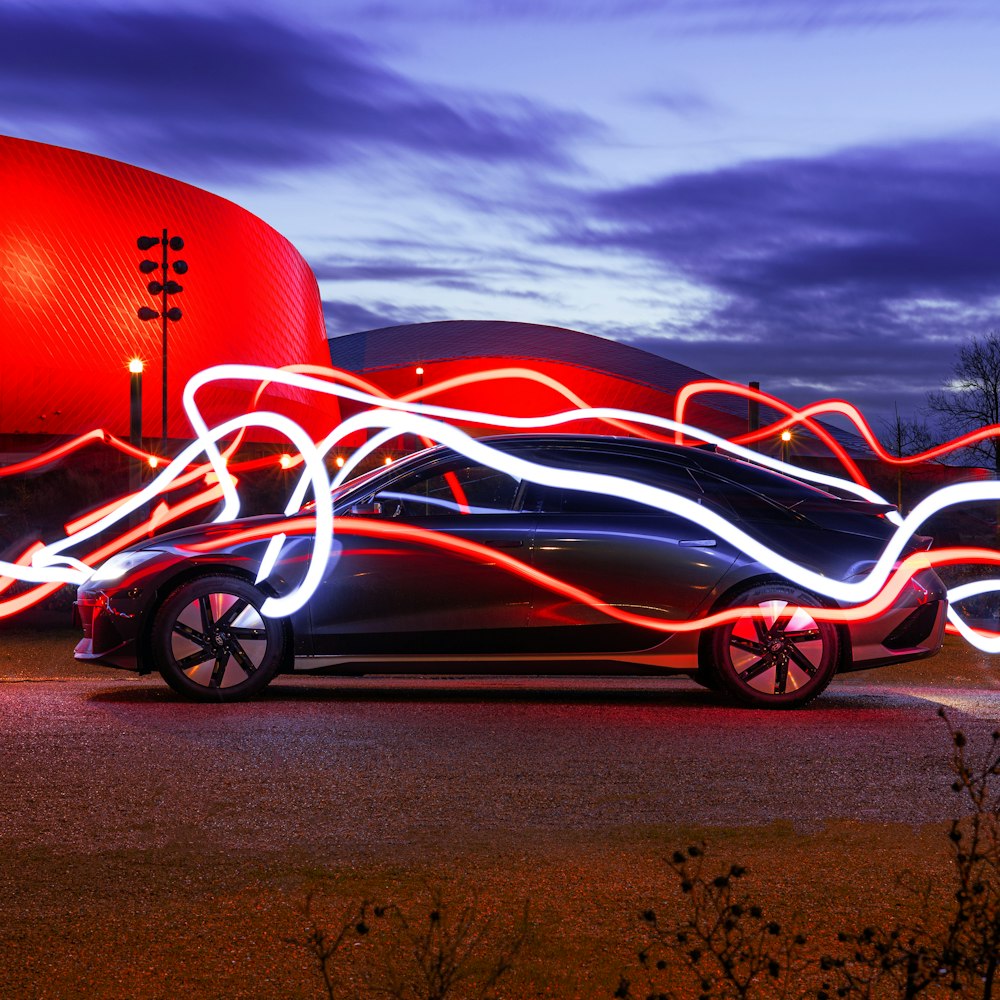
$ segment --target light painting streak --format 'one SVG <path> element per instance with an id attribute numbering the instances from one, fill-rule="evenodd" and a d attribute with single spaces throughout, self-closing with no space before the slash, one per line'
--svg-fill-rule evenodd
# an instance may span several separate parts
<path id="1" fill-rule="evenodd" d="M 675 419 L 682 424 L 687 401 L 696 394 L 707 392 L 722 392 L 739 395 L 751 400 L 755 400 L 786 413 L 789 419 L 782 423 L 782 429 L 800 421 L 833 452 L 855 482 L 867 486 L 867 481 L 847 452 L 822 425 L 796 410 L 784 401 L 755 389 L 717 380 L 690 383 L 677 392 L 675 403 Z M 754 441 L 764 438 L 762 433 L 741 436 L 737 441 Z M 676 431 L 675 443 L 683 444 L 685 432 Z M 769 433 L 773 431 L 770 427 L 765 429 Z"/>
<path id="2" fill-rule="evenodd" d="M 807 481 L 832 486 L 874 503 L 887 503 L 868 484 L 846 452 L 812 417 L 819 412 L 840 412 L 855 420 L 870 444 L 876 440 L 856 409 L 832 400 L 799 411 L 770 396 L 724 382 L 693 383 L 678 394 L 676 420 L 612 407 L 590 407 L 564 391 L 576 409 L 533 417 L 515 417 L 444 406 L 426 402 L 441 386 L 429 386 L 395 399 L 371 390 L 370 382 L 332 370 L 287 370 L 248 365 L 222 365 L 200 372 L 184 387 L 183 404 L 197 437 L 142 490 L 114 506 L 70 522 L 65 539 L 32 549 L 14 562 L 0 562 L 2 577 L 57 587 L 63 583 L 82 583 L 91 573 L 93 563 L 143 536 L 167 517 L 160 507 L 148 523 L 81 559 L 65 551 L 110 528 L 164 492 L 203 474 L 212 494 L 224 500 L 218 522 L 238 517 L 241 502 L 227 461 L 249 427 L 267 428 L 287 438 L 299 452 L 293 460 L 304 467 L 285 512 L 292 515 L 311 491 L 315 504 L 312 551 L 302 582 L 283 597 L 269 597 L 262 610 L 269 616 L 284 616 L 304 606 L 321 579 L 331 551 L 334 528 L 330 488 L 348 480 L 366 456 L 390 440 L 405 434 L 444 444 L 459 454 L 508 474 L 540 484 L 621 497 L 679 515 L 729 543 L 789 581 L 829 598 L 855 606 L 847 609 L 816 609 L 825 620 L 859 620 L 887 607 L 886 594 L 895 595 L 918 567 L 954 563 L 956 549 L 901 557 L 913 535 L 928 518 L 952 505 L 1000 500 L 1000 482 L 963 483 L 941 488 L 922 501 L 906 518 L 894 517 L 896 529 L 873 568 L 860 581 L 835 581 L 778 554 L 717 513 L 671 491 L 618 476 L 551 467 L 500 451 L 460 430 L 453 422 L 516 430 L 563 428 L 578 421 L 595 420 L 648 437 L 660 437 L 657 431 L 707 442 L 737 457 Z M 800 422 L 830 446 L 851 476 L 850 480 L 798 468 L 741 446 L 750 436 L 731 441 L 681 421 L 685 403 L 697 392 L 724 391 L 753 396 L 787 414 L 782 426 Z M 318 443 L 291 419 L 270 411 L 247 413 L 209 429 L 196 403 L 197 390 L 208 384 L 233 380 L 259 383 L 258 400 L 265 386 L 273 383 L 351 401 L 368 409 L 347 418 Z M 358 431 L 376 433 L 346 460 L 331 483 L 323 460 L 332 449 Z M 967 627 L 953 607 L 948 617 L 966 639 L 985 652 L 1000 652 L 1000 638 L 989 639 Z M 646 627 L 673 631 L 708 628 L 722 620 L 715 616 L 685 623 L 641 618 Z M 910 460 L 907 464 L 1000 433 L 1000 428 L 989 427 Z M 1000 590 L 1000 581 L 990 580 L 952 590 L 953 599 Z M 281 533 L 271 538 L 259 578 L 264 580 L 280 556 Z M 997 553 L 981 549 L 963 549 L 961 558 L 970 563 L 997 563 Z M 466 382 L 492 377 L 526 377 L 527 369 L 503 369 L 469 376 Z M 545 585 L 567 587 L 606 610 L 599 598 L 548 577 Z M 234 442 L 220 452 L 217 441 L 234 433 Z M 502 557 L 531 573 L 537 572 L 509 556 Z M 755 609 L 731 609 L 725 615 L 754 613 Z M 102 431 L 69 443 L 81 446 Z M 208 463 L 189 468 L 204 453 Z M 37 467 L 38 458 L 15 468 Z M 337 530 L 352 530 L 357 518 Z M 469 509 L 456 494 L 458 510 Z M 10 613 L 1 602 L 0 615 Z M 279 522 L 286 533 L 290 522 Z M 448 380 L 448 388 L 463 382 Z M 494 561 L 498 552 L 486 550 Z"/>
<path id="3" fill-rule="evenodd" d="M 785 412 L 787 416 L 752 433 L 748 433 L 732 439 L 734 443 L 745 444 L 764 440 L 800 423 L 823 440 L 859 483 L 867 483 L 863 476 L 843 449 L 821 426 L 817 426 L 812 417 L 824 414 L 840 414 L 848 419 L 880 460 L 890 465 L 905 466 L 931 461 L 985 440 L 1000 436 L 1000 424 L 991 424 L 910 456 L 894 456 L 884 448 L 859 410 L 847 401 L 833 399 L 821 401 L 798 410 L 774 396 L 745 386 L 716 380 L 690 382 L 678 392 L 675 404 L 675 420 L 682 421 L 687 402 L 697 394 L 715 392 L 737 395 Z M 679 435 L 677 443 L 684 443 Z"/>

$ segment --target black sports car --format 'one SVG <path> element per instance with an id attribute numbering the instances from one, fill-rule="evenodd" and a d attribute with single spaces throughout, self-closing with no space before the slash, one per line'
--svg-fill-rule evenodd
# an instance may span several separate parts
<path id="1" fill-rule="evenodd" d="M 822 691 L 836 673 L 932 655 L 941 645 L 946 612 L 946 588 L 930 569 L 915 574 L 888 609 L 865 621 L 819 621 L 815 609 L 842 606 L 789 582 L 695 520 L 639 502 L 631 495 L 540 484 L 438 445 L 345 484 L 334 492 L 335 531 L 323 579 L 304 607 L 281 619 L 261 613 L 268 598 L 281 598 L 301 584 L 315 541 L 309 506 L 292 517 L 247 518 L 177 530 L 133 546 L 108 560 L 79 591 L 77 612 L 85 633 L 75 657 L 144 672 L 158 670 L 173 689 L 190 698 L 231 702 L 259 692 L 278 673 L 296 670 L 350 674 L 395 672 L 654 673 L 680 671 L 744 704 L 779 707 L 801 706 Z M 838 497 L 752 464 L 704 450 L 605 436 L 515 435 L 484 439 L 499 454 L 553 469 L 600 473 L 664 489 L 722 517 L 776 553 L 834 581 L 860 580 L 871 568 L 893 530 L 882 506 Z M 760 610 L 709 628 L 672 626 L 736 607 Z M 270 542 L 280 532 L 280 553 Z M 930 542 L 914 538 L 911 550 Z"/>

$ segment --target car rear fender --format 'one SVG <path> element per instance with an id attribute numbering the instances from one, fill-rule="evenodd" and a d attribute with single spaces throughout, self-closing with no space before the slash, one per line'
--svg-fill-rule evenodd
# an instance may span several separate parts
<path id="1" fill-rule="evenodd" d="M 788 585 L 788 581 L 775 574 L 759 574 L 752 576 L 748 576 L 731 583 L 716 599 L 707 613 L 707 615 L 734 605 L 740 593 L 763 584 L 779 584 Z M 850 646 L 850 636 L 847 626 L 841 623 L 833 623 L 840 639 L 840 661 L 837 668 L 837 672 L 850 669 L 852 661 Z M 712 629 L 704 629 L 701 634 L 699 645 L 699 663 L 703 664 L 707 663 L 711 653 Z M 812 594 L 823 607 L 838 608 L 837 603 L 821 595 Z"/>

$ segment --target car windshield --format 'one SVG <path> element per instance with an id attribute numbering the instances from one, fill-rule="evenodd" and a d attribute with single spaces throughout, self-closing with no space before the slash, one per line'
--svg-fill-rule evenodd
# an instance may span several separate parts
<path id="1" fill-rule="evenodd" d="M 335 506 L 345 497 L 357 491 L 363 491 L 366 484 L 387 471 L 385 467 L 378 467 L 345 482 L 331 490 L 332 500 Z M 312 512 L 315 508 L 315 500 L 309 500 L 301 506 L 300 511 L 305 512 Z"/>

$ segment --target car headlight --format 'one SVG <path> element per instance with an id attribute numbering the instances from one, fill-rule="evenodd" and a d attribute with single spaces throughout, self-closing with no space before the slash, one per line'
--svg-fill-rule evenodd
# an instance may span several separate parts
<path id="1" fill-rule="evenodd" d="M 123 551 L 113 556 L 98 567 L 87 582 L 94 583 L 102 583 L 111 582 L 119 579 L 143 564 L 163 554 L 160 549 L 144 549 L 133 551 Z"/>

